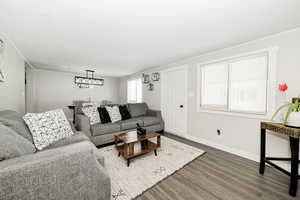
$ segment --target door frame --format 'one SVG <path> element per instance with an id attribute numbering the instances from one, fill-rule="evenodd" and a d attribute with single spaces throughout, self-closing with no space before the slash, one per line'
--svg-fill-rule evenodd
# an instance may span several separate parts
<path id="1" fill-rule="evenodd" d="M 27 62 L 25 60 L 24 65 L 24 71 L 25 75 L 24 73 L 25 81 L 24 79 L 25 87 L 24 93 L 25 99 L 25 113 L 27 113 L 29 109 L 28 110 L 29 105 L 28 107 L 29 102 L 28 95 L 28 74 L 29 66 Z"/>
<path id="2" fill-rule="evenodd" d="M 170 68 L 163 70 L 161 70 L 161 96 L 161 111 L 164 118 L 164 97 L 163 93 L 164 87 L 164 78 L 166 73 L 179 70 L 184 70 L 185 72 L 185 83 L 186 85 L 185 90 L 186 94 L 185 101 L 185 110 L 184 119 L 185 117 L 184 124 L 184 133 L 181 134 L 183 135 L 176 133 L 171 133 L 177 135 L 179 135 L 178 136 L 187 138 L 189 134 L 188 133 L 188 69 L 189 65 L 188 64 L 184 64 L 179 66 Z M 165 126 L 166 133 L 168 131 Z"/>

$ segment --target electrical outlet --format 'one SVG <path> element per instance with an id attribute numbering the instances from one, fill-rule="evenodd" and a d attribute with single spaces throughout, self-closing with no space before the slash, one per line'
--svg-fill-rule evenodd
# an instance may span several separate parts
<path id="1" fill-rule="evenodd" d="M 220 136 L 221 134 L 221 132 L 218 128 L 217 130 L 217 135 Z"/>

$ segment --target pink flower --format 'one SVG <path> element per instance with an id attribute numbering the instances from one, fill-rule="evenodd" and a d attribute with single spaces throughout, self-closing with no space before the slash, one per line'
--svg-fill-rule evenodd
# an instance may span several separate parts
<path id="1" fill-rule="evenodd" d="M 278 89 L 283 92 L 284 92 L 288 89 L 288 85 L 285 83 L 281 84 L 279 84 Z"/>

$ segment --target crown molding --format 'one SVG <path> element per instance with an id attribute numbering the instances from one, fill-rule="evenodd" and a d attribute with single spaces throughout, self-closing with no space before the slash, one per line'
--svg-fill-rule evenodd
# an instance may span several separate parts
<path id="1" fill-rule="evenodd" d="M 29 60 L 25 55 L 24 57 L 24 54 L 20 51 L 16 45 L 6 34 L 2 32 L 2 34 L 0 31 L 0 37 L 4 38 L 3 39 L 4 45 L 7 42 L 8 43 L 15 49 L 18 55 L 24 59 L 24 60 L 28 65 L 31 69 L 36 69 L 36 68 Z"/>

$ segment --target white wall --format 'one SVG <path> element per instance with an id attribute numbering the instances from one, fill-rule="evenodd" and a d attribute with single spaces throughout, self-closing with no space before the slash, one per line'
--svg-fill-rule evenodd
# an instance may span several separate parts
<path id="1" fill-rule="evenodd" d="M 130 76 L 126 76 L 121 78 L 120 79 L 120 92 L 119 90 L 120 98 L 120 103 L 124 104 L 127 103 L 127 80 L 131 78 Z"/>
<path id="2" fill-rule="evenodd" d="M 66 107 L 71 104 L 73 100 L 89 100 L 89 96 L 92 101 L 96 101 L 109 100 L 114 102 L 112 103 L 119 103 L 119 90 L 120 82 L 119 78 L 105 77 L 104 78 L 105 81 L 104 86 L 96 86 L 92 89 L 82 89 L 77 87 L 74 83 L 74 78 L 75 74 L 71 73 L 53 71 L 45 70 L 33 70 L 34 83 L 32 84 L 34 87 L 34 96 L 35 94 L 33 105 L 34 103 L 34 112 L 41 112 L 53 109 L 60 108 L 64 108 L 68 117 L 68 118 L 72 118 L 72 112 Z"/>
<path id="3" fill-rule="evenodd" d="M 160 92 L 161 94 L 160 86 L 160 82 L 156 81 L 151 83 L 155 84 L 154 85 L 154 90 L 150 91 L 148 90 L 146 85 L 144 83 L 143 86 L 143 101 L 148 103 L 149 108 L 156 110 L 160 110 L 161 108 L 160 99 Z M 159 98 L 157 98 L 158 96 Z"/>
<path id="4" fill-rule="evenodd" d="M 277 83 L 286 82 L 289 86 L 287 93 L 288 98 L 292 98 L 300 94 L 300 85 L 299 81 L 300 67 L 300 28 L 250 42 L 237 46 L 202 55 L 184 60 L 171 64 L 153 69 L 155 71 L 163 69 L 187 64 L 189 73 L 188 78 L 188 90 L 189 95 L 188 104 L 188 135 L 195 140 L 235 153 L 254 160 L 258 160 L 260 149 L 260 119 L 255 119 L 233 116 L 228 116 L 217 114 L 201 113 L 197 112 L 197 103 L 196 64 L 199 63 L 223 58 L 271 47 L 278 47 L 277 79 Z M 289 156 L 289 151 L 288 138 L 269 134 L 267 137 L 267 155 L 278 156 Z M 160 105 L 160 93 L 148 93 L 144 97 L 145 102 L 151 102 L 152 106 L 158 108 Z M 222 132 L 221 136 L 218 136 L 216 130 L 220 129 Z M 155 90 L 159 91 L 159 86 L 156 86 Z M 136 76 L 142 74 L 134 74 Z M 124 79 L 122 83 L 126 81 Z"/>
<path id="5" fill-rule="evenodd" d="M 34 69 L 30 67 L 29 68 L 27 63 L 25 64 L 26 68 L 25 67 L 26 75 L 26 86 L 25 90 L 26 90 L 25 104 L 26 109 L 26 113 L 30 112 L 34 112 L 36 108 L 35 102 L 36 91 L 35 91 L 34 87 L 35 82 Z"/>
<path id="6" fill-rule="evenodd" d="M 0 84 L 0 110 L 11 109 L 23 114 L 25 113 L 25 69 L 24 58 L 20 55 L 15 47 L 4 37 L 0 35 L 0 37 L 5 43 L 6 47 L 3 53 L 3 61 L 0 61 L 3 65 L 0 65 L 2 71 L 5 77 L 5 82 Z"/>

